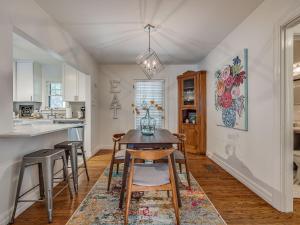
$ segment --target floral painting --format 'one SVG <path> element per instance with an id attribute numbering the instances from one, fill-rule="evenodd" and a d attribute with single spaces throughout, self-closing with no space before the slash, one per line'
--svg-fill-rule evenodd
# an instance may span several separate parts
<path id="1" fill-rule="evenodd" d="M 216 79 L 215 92 L 215 104 L 217 112 L 217 125 L 218 125 L 241 130 L 248 130 L 248 52 L 245 48 L 241 53 L 236 55 L 231 59 L 229 63 L 224 65 L 223 67 L 216 71 L 215 75 Z"/>

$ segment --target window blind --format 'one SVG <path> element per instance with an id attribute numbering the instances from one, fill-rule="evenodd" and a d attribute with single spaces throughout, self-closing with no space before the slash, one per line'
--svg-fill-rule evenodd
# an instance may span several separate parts
<path id="1" fill-rule="evenodd" d="M 164 105 L 165 93 L 165 87 L 164 80 L 136 80 L 134 85 L 135 93 L 135 104 L 139 109 L 143 108 L 141 106 L 143 102 L 144 101 L 145 101 L 149 104 L 150 101 L 153 100 L 155 101 L 155 104 L 162 106 L 163 110 L 164 111 L 161 111 L 157 110 L 154 106 L 150 111 L 150 116 L 156 119 L 156 128 L 164 128 L 164 113 L 165 109 Z M 135 125 L 136 129 L 140 129 L 140 119 L 145 116 L 145 112 L 144 110 L 140 110 L 140 114 L 135 114 Z"/>

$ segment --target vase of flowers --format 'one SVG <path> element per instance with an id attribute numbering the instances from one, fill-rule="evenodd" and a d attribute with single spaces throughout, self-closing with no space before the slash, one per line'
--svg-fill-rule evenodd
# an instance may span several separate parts
<path id="1" fill-rule="evenodd" d="M 144 100 L 141 105 L 141 109 L 145 111 L 145 115 L 140 119 L 140 129 L 142 134 L 148 136 L 154 135 L 156 123 L 156 119 L 150 116 L 150 111 L 155 109 L 161 111 L 163 110 L 162 107 L 157 104 L 156 104 L 154 100 L 152 100 L 148 103 Z M 140 115 L 140 111 L 139 107 L 138 107 L 133 104 L 132 105 L 133 109 L 134 108 L 133 112 L 134 112 L 138 115 Z"/>

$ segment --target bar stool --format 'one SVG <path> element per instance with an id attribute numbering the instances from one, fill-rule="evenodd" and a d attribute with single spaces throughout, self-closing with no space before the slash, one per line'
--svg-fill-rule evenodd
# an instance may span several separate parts
<path id="1" fill-rule="evenodd" d="M 53 165 L 56 160 L 62 159 L 63 163 L 63 169 L 67 174 L 67 163 L 66 158 L 65 151 L 61 149 L 53 150 L 55 149 L 44 149 L 28 154 L 23 157 L 18 183 L 16 197 L 13 211 L 10 223 L 14 223 L 14 219 L 18 202 L 29 202 L 44 201 L 43 199 L 45 198 L 45 203 L 47 204 L 48 220 L 50 224 L 52 222 L 53 212 L 53 199 L 57 196 L 68 186 L 71 197 L 73 197 L 72 191 L 69 182 L 69 178 L 67 175 L 65 178 L 67 183 L 53 198 L 53 185 L 54 181 L 53 169 Z M 34 165 L 38 165 L 39 173 L 39 184 L 35 186 L 21 195 L 20 194 L 25 168 Z M 18 200 L 21 198 L 32 190 L 39 186 L 40 190 L 40 200 Z"/>
<path id="2" fill-rule="evenodd" d="M 74 188 L 75 192 L 78 193 L 78 177 L 82 174 L 78 174 L 78 169 L 80 168 L 84 168 L 87 178 L 88 182 L 89 180 L 89 176 L 87 166 L 85 153 L 82 141 L 64 141 L 54 146 L 55 149 L 64 149 L 66 153 L 67 163 L 68 166 L 68 160 L 70 156 L 70 158 L 72 175 Z M 83 166 L 78 166 L 78 155 L 81 155 L 83 158 Z"/>

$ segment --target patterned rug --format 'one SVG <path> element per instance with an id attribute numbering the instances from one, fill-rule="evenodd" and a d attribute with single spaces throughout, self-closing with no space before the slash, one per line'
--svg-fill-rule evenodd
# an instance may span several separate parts
<path id="1" fill-rule="evenodd" d="M 111 186 L 111 191 L 106 192 L 109 168 L 107 168 L 86 197 L 67 223 L 67 225 L 108 225 L 123 224 L 123 211 L 118 208 L 120 189 L 121 189 L 122 171 L 117 174 L 114 171 Z M 134 193 L 130 206 L 129 224 L 150 225 L 168 225 L 175 224 L 175 216 L 172 203 L 172 199 L 167 197 L 167 193 L 164 191 L 154 192 Z M 195 179 L 191 175 L 191 188 L 187 187 L 186 177 L 184 173 L 179 175 L 182 185 L 180 192 L 181 194 L 182 206 L 180 209 L 180 220 L 182 225 L 193 225 L 197 224 L 214 225 L 226 224 Z"/>

